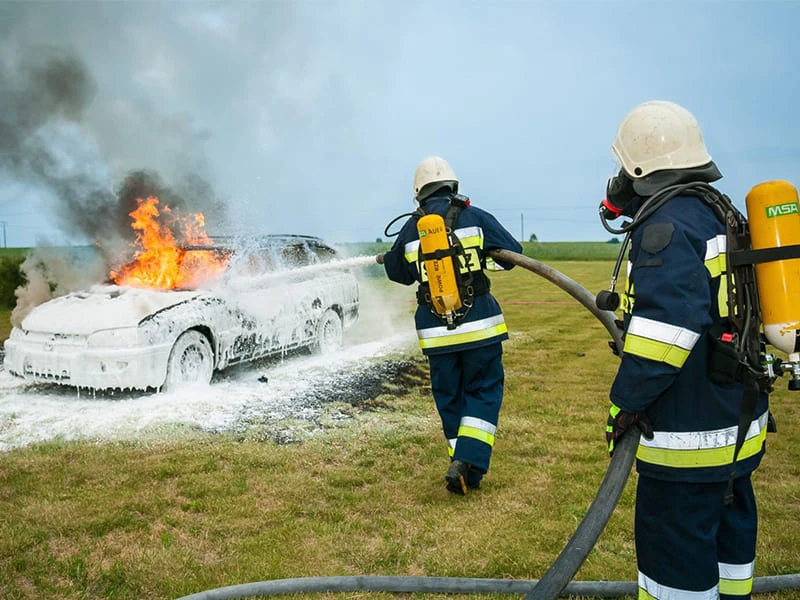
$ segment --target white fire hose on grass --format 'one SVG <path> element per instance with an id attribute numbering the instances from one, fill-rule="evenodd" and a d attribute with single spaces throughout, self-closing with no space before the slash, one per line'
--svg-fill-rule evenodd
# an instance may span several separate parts
<path id="1" fill-rule="evenodd" d="M 525 600 L 553 600 L 560 596 L 620 597 L 637 595 L 638 582 L 602 581 L 571 582 L 573 578 L 594 546 L 609 520 L 629 478 L 639 441 L 638 436 L 624 435 L 617 443 L 607 471 L 589 508 L 575 532 L 559 555 L 540 580 L 527 580 L 401 576 L 349 576 L 313 577 L 265 581 L 236 585 L 209 590 L 182 597 L 176 600 L 232 600 L 250 597 L 292 593 L 369 591 L 373 592 L 486 594 L 491 593 L 525 594 Z M 508 250 L 492 250 L 488 254 L 496 259 L 522 267 L 550 281 L 577 300 L 601 321 L 608 331 L 621 354 L 623 345 L 621 332 L 615 323 L 614 313 L 596 308 L 594 295 L 578 284 L 558 271 L 536 260 Z M 753 578 L 753 593 L 771 593 L 779 591 L 800 589 L 800 574 Z"/>

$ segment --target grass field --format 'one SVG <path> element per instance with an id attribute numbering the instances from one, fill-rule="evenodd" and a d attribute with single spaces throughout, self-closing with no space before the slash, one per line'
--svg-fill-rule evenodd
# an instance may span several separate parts
<path id="1" fill-rule="evenodd" d="M 505 345 L 506 392 L 491 469 L 481 490 L 464 498 L 446 493 L 443 478 L 448 461 L 422 360 L 419 373 L 409 373 L 408 389 L 379 397 L 385 407 L 360 414 L 303 443 L 288 445 L 243 440 L 233 435 L 201 436 L 191 442 L 93 443 L 50 443 L 0 454 L 0 598 L 169 599 L 211 588 L 279 578 L 350 575 L 406 575 L 537 580 L 556 557 L 584 515 L 608 465 L 604 436 L 608 389 L 619 361 L 607 348 L 608 333 L 587 311 L 554 286 L 522 269 L 492 275 L 493 291 L 503 306 L 512 337 Z M 768 437 L 768 454 L 754 479 L 761 517 L 756 576 L 800 573 L 800 444 L 800 397 L 787 392 L 781 380 L 772 401 L 780 432 Z M 637 574 L 632 529 L 635 473 L 606 529 L 577 576 L 578 580 L 634 580 Z M 608 284 L 610 261 L 547 262 L 595 293 Z M 393 595 L 359 592 L 325 597 L 389 598 Z M 798 600 L 800 592 L 786 592 L 761 597 Z M 396 286 L 397 293 L 413 296 L 413 289 Z"/>

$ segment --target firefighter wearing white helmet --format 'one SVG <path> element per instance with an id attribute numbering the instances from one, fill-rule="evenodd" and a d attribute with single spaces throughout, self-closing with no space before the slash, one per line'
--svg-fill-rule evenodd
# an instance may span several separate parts
<path id="1" fill-rule="evenodd" d="M 767 394 L 756 391 L 746 397 L 740 373 L 725 379 L 716 368 L 731 334 L 727 303 L 726 226 L 697 190 L 722 177 L 707 150 L 697 120 L 688 110 L 672 102 L 654 101 L 635 106 L 621 121 L 612 148 L 620 163 L 619 173 L 609 181 L 600 213 L 606 221 L 623 215 L 629 218 L 630 245 L 628 277 L 622 303 L 626 344 L 610 393 L 611 406 L 605 427 L 609 454 L 624 431 L 636 427 L 643 434 L 637 453 L 638 478 L 635 524 L 639 596 L 651 598 L 749 598 L 752 586 L 757 524 L 756 503 L 750 477 L 763 457 L 769 415 Z"/>
<path id="2" fill-rule="evenodd" d="M 419 206 L 404 223 L 391 249 L 377 259 L 384 264 L 388 278 L 404 285 L 418 284 L 418 306 L 414 317 L 421 350 L 428 359 L 432 392 L 441 421 L 449 459 L 445 478 L 447 491 L 462 495 L 478 488 L 489 467 L 503 395 L 504 379 L 501 342 L 509 338 L 500 305 L 490 292 L 490 281 L 485 273 L 487 252 L 496 248 L 521 252 L 521 245 L 491 214 L 471 204 L 468 198 L 457 193 L 459 181 L 447 161 L 436 155 L 423 160 L 415 170 L 413 182 L 414 197 Z M 441 300 L 447 295 L 443 271 L 453 276 L 456 300 L 452 306 Z M 502 268 L 509 269 L 514 265 L 495 260 Z M 443 241 L 443 246 L 430 246 L 433 239 Z"/>
<path id="3" fill-rule="evenodd" d="M 458 193 L 458 180 L 452 168 L 446 160 L 437 156 L 431 156 L 424 159 L 418 166 L 415 171 L 414 178 L 414 198 L 419 203 L 438 190 L 446 187 L 454 193 Z"/>

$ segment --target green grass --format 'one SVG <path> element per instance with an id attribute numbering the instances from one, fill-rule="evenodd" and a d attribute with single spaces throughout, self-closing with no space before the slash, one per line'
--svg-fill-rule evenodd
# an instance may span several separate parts
<path id="1" fill-rule="evenodd" d="M 604 242 L 522 242 L 523 254 L 532 258 L 545 261 L 593 261 L 616 260 L 621 244 Z M 391 242 L 342 244 L 341 247 L 348 256 L 369 255 L 387 251 L 391 246 Z"/>
<path id="2" fill-rule="evenodd" d="M 443 478 L 448 459 L 426 377 L 408 391 L 379 398 L 386 407 L 359 414 L 300 444 L 245 441 L 234 435 L 199 435 L 192 441 L 121 443 L 48 443 L 0 454 L 0 598 L 168 599 L 211 588 L 278 578 L 353 575 L 448 576 L 529 580 L 539 578 L 559 553 L 585 513 L 608 465 L 603 434 L 608 405 L 607 392 L 619 361 L 607 348 L 608 335 L 600 324 L 573 299 L 545 281 L 520 268 L 492 275 L 493 291 L 503 305 L 512 338 L 504 345 L 506 391 L 491 469 L 480 492 L 459 498 L 445 492 Z M 796 526 L 800 500 L 800 404 L 781 381 L 772 402 L 780 433 L 768 436 L 768 453 L 754 480 L 761 515 L 756 576 L 800 573 L 800 531 Z M 580 580 L 634 580 L 637 575 L 633 537 L 634 473 L 609 524 L 576 577 Z M 548 263 L 594 292 L 606 286 L 612 263 L 579 261 Z M 409 296 L 408 314 L 399 316 L 410 329 L 413 289 L 385 284 L 385 289 Z M 391 598 L 391 594 L 325 594 L 329 598 Z M 800 600 L 800 592 L 788 591 L 770 596 L 782 600 Z"/>
<path id="3" fill-rule="evenodd" d="M 0 248 L 0 259 L 5 258 L 21 258 L 25 257 L 30 250 L 30 248 Z"/>
<path id="4" fill-rule="evenodd" d="M 616 260 L 621 247 L 620 243 L 596 242 L 523 242 L 523 254 L 532 258 L 546 262 L 553 261 L 593 261 Z"/>

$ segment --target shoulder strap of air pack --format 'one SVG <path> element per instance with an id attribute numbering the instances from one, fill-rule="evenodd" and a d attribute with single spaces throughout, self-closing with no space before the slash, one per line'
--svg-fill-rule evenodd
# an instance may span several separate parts
<path id="1" fill-rule="evenodd" d="M 771 383 L 761 367 L 761 320 L 755 266 L 765 255 L 753 250 L 747 218 L 728 201 L 726 216 L 726 247 L 728 306 L 728 318 L 734 333 L 738 336 L 737 347 L 739 354 L 739 378 L 743 385 L 743 391 L 736 440 L 724 502 L 727 506 L 733 502 L 733 483 L 736 473 L 736 464 L 750 426 L 760 394 L 768 392 Z"/>

